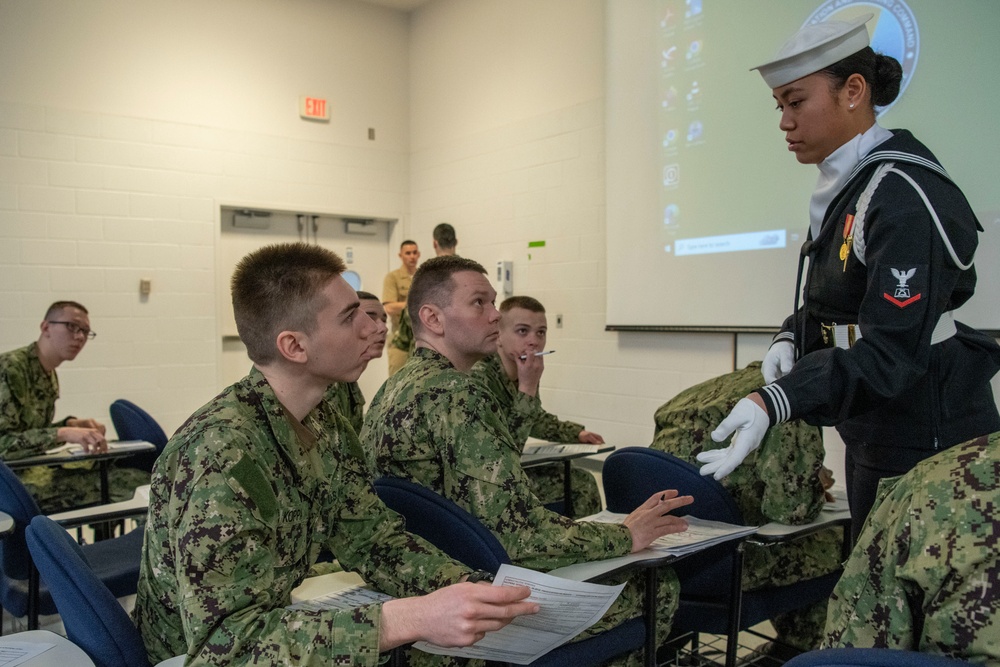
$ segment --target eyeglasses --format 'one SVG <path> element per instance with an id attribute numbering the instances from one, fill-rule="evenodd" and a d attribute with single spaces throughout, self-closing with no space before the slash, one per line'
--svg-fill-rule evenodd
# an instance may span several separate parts
<path id="1" fill-rule="evenodd" d="M 49 321 L 50 324 L 63 324 L 71 334 L 71 335 L 75 337 L 82 334 L 86 339 L 91 340 L 95 338 L 97 334 L 91 330 L 80 326 L 75 323 L 67 321 Z"/>

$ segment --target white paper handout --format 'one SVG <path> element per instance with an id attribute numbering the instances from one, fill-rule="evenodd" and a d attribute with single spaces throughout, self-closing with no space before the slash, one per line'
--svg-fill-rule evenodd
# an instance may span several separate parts
<path id="1" fill-rule="evenodd" d="M 14 667 L 22 664 L 48 650 L 56 646 L 52 643 L 45 643 L 25 642 L 13 640 L 5 640 L 3 645 L 0 648 L 0 667 Z"/>
<path id="2" fill-rule="evenodd" d="M 309 611 L 332 610 L 345 610 L 369 604 L 380 603 L 395 599 L 391 596 L 368 588 L 362 584 L 358 584 L 324 594 L 320 596 L 298 602 L 287 607 L 291 610 L 305 610 Z"/>
<path id="3" fill-rule="evenodd" d="M 126 451 L 149 450 L 155 447 L 150 443 L 140 440 L 131 440 L 127 441 L 108 441 L 107 446 L 108 452 L 121 452 Z M 82 445 L 77 443 L 66 443 L 46 450 L 44 454 L 53 455 L 59 454 L 80 455 L 85 453 Z"/>
<path id="4" fill-rule="evenodd" d="M 550 574 L 560 577 L 581 581 L 585 581 L 615 570 L 635 562 L 674 556 L 680 556 L 706 549 L 719 543 L 743 537 L 757 532 L 758 528 L 705 520 L 690 516 L 684 516 L 689 525 L 686 531 L 660 537 L 644 550 L 624 556 L 604 560 L 579 563 L 554 570 Z M 580 519 L 604 523 L 621 523 L 627 515 L 605 511 Z"/>
<path id="5" fill-rule="evenodd" d="M 528 586 L 533 591 L 528 599 L 541 605 L 539 613 L 519 617 L 499 631 L 489 633 L 473 646 L 462 648 L 446 648 L 423 642 L 414 643 L 414 647 L 429 653 L 523 664 L 529 663 L 575 637 L 599 620 L 623 590 L 624 585 L 610 586 L 572 581 L 527 569 L 505 564 L 500 567 L 493 585 Z"/>
<path id="6" fill-rule="evenodd" d="M 546 443 L 544 444 L 526 444 L 522 451 L 522 456 L 548 456 L 578 454 L 592 454 L 599 448 L 592 444 L 562 444 Z"/>

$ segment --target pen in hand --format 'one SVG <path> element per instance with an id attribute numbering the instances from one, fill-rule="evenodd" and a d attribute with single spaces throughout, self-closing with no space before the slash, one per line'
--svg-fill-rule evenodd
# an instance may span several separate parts
<path id="1" fill-rule="evenodd" d="M 541 351 L 533 353 L 533 356 L 543 356 L 551 354 L 555 352 L 555 350 L 550 350 L 546 351 Z M 527 360 L 527 355 L 520 355 L 520 360 Z"/>

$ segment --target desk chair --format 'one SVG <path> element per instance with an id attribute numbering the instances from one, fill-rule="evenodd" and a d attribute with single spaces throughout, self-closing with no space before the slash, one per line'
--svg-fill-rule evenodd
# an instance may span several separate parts
<path id="1" fill-rule="evenodd" d="M 405 518 L 407 530 L 425 539 L 455 559 L 474 569 L 496 572 L 502 563 L 510 563 L 509 556 L 497 538 L 477 519 L 453 502 L 417 484 L 397 478 L 381 478 L 374 483 L 377 494 L 387 506 Z M 601 664 L 616 656 L 641 647 L 645 638 L 645 628 L 641 619 L 636 617 L 598 636 L 560 646 L 531 664 L 540 667 L 582 667 Z"/>
<path id="2" fill-rule="evenodd" d="M 151 472 L 156 459 L 163 450 L 168 440 L 166 434 L 157 422 L 145 410 L 125 399 L 117 399 L 110 405 L 109 412 L 116 432 L 120 440 L 142 440 L 157 446 L 155 451 L 138 453 L 121 460 L 118 464 Z"/>
<path id="3" fill-rule="evenodd" d="M 838 572 L 790 585 L 742 592 L 743 553 L 741 540 L 725 543 L 706 551 L 701 557 L 682 560 L 674 566 L 681 585 L 681 601 L 672 627 L 680 633 L 707 633 L 725 635 L 727 640 L 726 667 L 735 665 L 739 632 L 779 614 L 809 605 L 829 597 L 839 577 Z M 698 468 L 668 453 L 643 447 L 630 447 L 617 450 L 606 459 L 602 473 L 608 511 L 628 514 L 659 490 L 670 488 L 677 489 L 680 495 L 692 495 L 696 502 L 673 512 L 678 515 L 692 514 L 702 519 L 745 525 L 742 515 L 728 491 L 716 479 L 700 476 Z"/>
<path id="4" fill-rule="evenodd" d="M 14 519 L 14 531 L 0 541 L 0 606 L 16 617 L 28 616 L 28 629 L 38 629 L 38 614 L 53 614 L 58 611 L 48 588 L 39 585 L 38 576 L 26 545 L 25 530 L 34 518 L 42 515 L 36 503 L 19 479 L 4 463 L 0 462 L 0 509 Z M 95 575 L 109 588 L 116 598 L 136 593 L 142 544 L 142 530 L 137 530 L 115 539 L 102 541 L 81 547 L 87 558 L 94 565 Z M 82 523 L 98 521 L 103 517 L 98 515 L 80 519 Z"/>
<path id="5" fill-rule="evenodd" d="M 973 663 L 948 657 L 911 651 L 879 648 L 840 648 L 810 651 L 797 656 L 785 663 L 785 667 L 957 667 L 968 666 Z"/>
<path id="6" fill-rule="evenodd" d="M 149 663 L 139 632 L 114 595 L 95 573 L 87 556 L 66 530 L 47 517 L 40 515 L 33 518 L 26 530 L 26 541 L 42 579 L 46 583 L 63 622 L 68 638 L 83 649 L 98 667 L 148 667 Z"/>

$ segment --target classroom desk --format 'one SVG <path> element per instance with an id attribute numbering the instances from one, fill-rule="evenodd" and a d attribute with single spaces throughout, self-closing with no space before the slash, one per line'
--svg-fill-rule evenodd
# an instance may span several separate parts
<path id="1" fill-rule="evenodd" d="M 62 636 L 46 630 L 29 630 L 0 637 L 0 657 L 4 648 L 21 643 L 34 644 L 51 644 L 55 646 L 21 664 L 24 667 L 64 667 L 68 666 L 79 667 L 94 667 L 94 663 L 84 651 L 69 640 Z"/>
<path id="2" fill-rule="evenodd" d="M 152 443 L 142 442 L 128 449 L 120 450 L 109 449 L 106 453 L 98 454 L 70 454 L 66 453 L 52 454 L 44 454 L 5 462 L 10 469 L 15 470 L 37 466 L 54 466 L 77 462 L 88 462 L 92 461 L 98 463 L 101 485 L 101 501 L 104 505 L 110 502 L 110 490 L 108 476 L 110 465 L 113 461 L 130 456 L 137 453 L 153 451 L 157 448 Z"/>
<path id="3" fill-rule="evenodd" d="M 595 445 L 576 443 L 558 443 L 534 442 L 526 445 L 520 459 L 523 469 L 553 463 L 562 463 L 564 467 L 564 514 L 571 517 L 574 513 L 571 474 L 571 460 L 614 451 L 615 447 L 607 444 Z M 543 453 L 532 453 L 540 448 Z"/>

